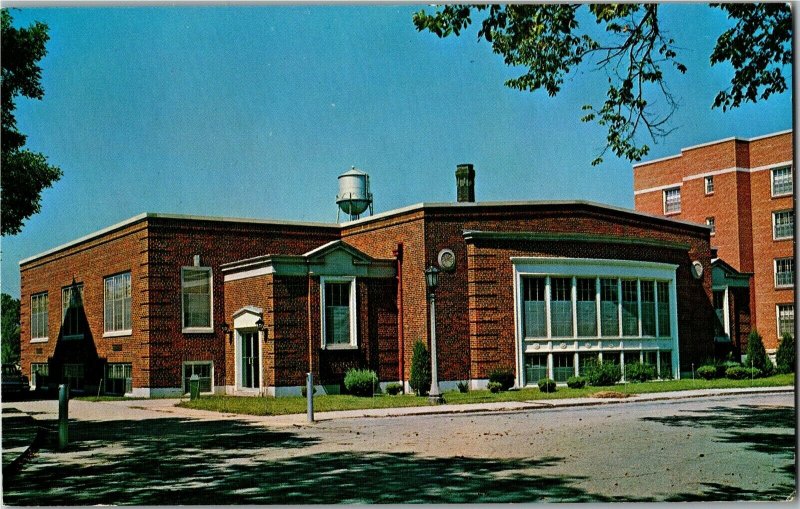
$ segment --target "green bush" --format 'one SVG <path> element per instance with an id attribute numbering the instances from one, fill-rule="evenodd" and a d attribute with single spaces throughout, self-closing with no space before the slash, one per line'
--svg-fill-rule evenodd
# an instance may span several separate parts
<path id="1" fill-rule="evenodd" d="M 457 387 L 460 393 L 468 393 L 469 391 L 469 386 L 468 382 L 464 381 L 461 381 L 457 383 Z"/>
<path id="2" fill-rule="evenodd" d="M 430 355 L 424 342 L 418 340 L 415 343 L 413 349 L 411 371 L 409 382 L 410 387 L 419 396 L 425 396 L 429 391 L 431 384 L 431 373 L 430 369 L 431 363 Z"/>
<path id="3" fill-rule="evenodd" d="M 377 376 L 374 371 L 367 369 L 359 369 L 351 368 L 346 372 L 344 382 L 345 388 L 348 393 L 357 396 L 371 396 L 375 393 L 380 393 L 380 388 Z"/>
<path id="4" fill-rule="evenodd" d="M 487 386 L 487 387 L 492 393 L 496 393 L 500 392 L 502 388 L 502 384 L 498 382 L 492 382 L 490 381 Z"/>
<path id="5" fill-rule="evenodd" d="M 627 364 L 625 370 L 626 381 L 631 382 L 644 382 L 656 378 L 656 369 L 654 365 L 637 362 L 633 363 Z"/>
<path id="6" fill-rule="evenodd" d="M 697 368 L 696 373 L 698 377 L 708 380 L 715 379 L 718 375 L 718 371 L 717 366 L 713 365 L 704 365 Z"/>
<path id="7" fill-rule="evenodd" d="M 768 362 L 770 366 L 772 362 L 768 360 L 761 336 L 755 329 L 749 334 L 746 355 L 746 361 L 742 364 L 746 367 L 756 368 L 763 372 L 767 370 Z"/>
<path id="8" fill-rule="evenodd" d="M 776 355 L 777 373 L 791 373 L 795 371 L 796 365 L 796 345 L 794 336 L 788 333 L 785 333 L 778 347 Z"/>
<path id="9" fill-rule="evenodd" d="M 394 382 L 394 383 L 387 384 L 386 389 L 387 394 L 392 395 L 396 395 L 400 393 L 401 393 L 403 388 L 401 384 L 399 383 Z"/>
<path id="10" fill-rule="evenodd" d="M 620 368 L 618 365 L 611 363 L 600 363 L 593 360 L 587 362 L 584 366 L 584 373 L 589 385 L 596 386 L 608 386 L 613 385 L 620 380 L 622 376 Z"/>
<path id="11" fill-rule="evenodd" d="M 307 387 L 306 385 L 302 385 L 301 388 L 301 394 L 303 398 L 307 397 Z M 315 394 L 316 394 L 317 390 L 315 386 L 313 387 L 312 388 L 312 395 Z"/>
<path id="12" fill-rule="evenodd" d="M 489 373 L 489 381 L 492 382 L 500 383 L 503 391 L 507 390 L 514 385 L 514 373 L 512 369 L 508 368 L 496 368 Z"/>
<path id="13" fill-rule="evenodd" d="M 556 391 L 556 382 L 549 378 L 541 378 L 538 382 L 538 387 L 541 392 L 551 393 Z"/>
<path id="14" fill-rule="evenodd" d="M 717 378 L 722 378 L 726 376 L 726 372 L 728 368 L 733 367 L 741 367 L 741 363 L 732 360 L 728 360 L 723 362 L 716 365 L 717 373 Z"/>
<path id="15" fill-rule="evenodd" d="M 758 368 L 740 367 L 731 367 L 726 370 L 726 377 L 732 379 L 738 380 L 750 378 L 756 378 L 761 376 L 761 372 Z"/>
<path id="16" fill-rule="evenodd" d="M 577 389 L 583 388 L 586 384 L 586 378 L 580 376 L 576 377 L 572 377 L 568 378 L 567 383 L 567 387 Z"/>

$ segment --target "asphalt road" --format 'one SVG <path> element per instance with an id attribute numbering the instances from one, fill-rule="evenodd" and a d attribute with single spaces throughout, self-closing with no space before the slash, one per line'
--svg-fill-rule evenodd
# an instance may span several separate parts
<path id="1" fill-rule="evenodd" d="M 795 421 L 793 393 L 731 396 L 686 400 L 483 414 L 461 414 L 327 420 L 310 426 L 275 428 L 234 419 L 192 419 L 168 414 L 140 413 L 134 418 L 110 420 L 95 417 L 70 423 L 70 447 L 65 453 L 43 448 L 13 479 L 4 480 L 4 503 L 15 505 L 170 504 L 206 504 L 540 502 L 785 500 L 795 494 Z"/>

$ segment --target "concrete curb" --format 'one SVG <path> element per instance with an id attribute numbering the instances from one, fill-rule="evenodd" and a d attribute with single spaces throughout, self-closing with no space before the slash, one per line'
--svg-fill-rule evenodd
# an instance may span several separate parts
<path id="1" fill-rule="evenodd" d="M 3 481 L 4 483 L 21 470 L 25 462 L 27 462 L 34 454 L 40 450 L 42 445 L 48 437 L 49 429 L 44 425 L 37 425 L 37 430 L 33 440 L 31 442 L 15 459 L 4 468 L 2 472 L 4 480 Z"/>

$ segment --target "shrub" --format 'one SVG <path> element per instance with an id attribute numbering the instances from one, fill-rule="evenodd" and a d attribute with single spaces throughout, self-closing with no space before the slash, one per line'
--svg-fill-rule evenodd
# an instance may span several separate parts
<path id="1" fill-rule="evenodd" d="M 403 388 L 401 384 L 394 382 L 396 383 L 391 383 L 386 386 L 386 390 L 387 394 L 392 395 L 396 395 L 400 393 L 401 393 Z"/>
<path id="2" fill-rule="evenodd" d="M 464 381 L 461 381 L 457 383 L 457 387 L 460 393 L 468 393 L 469 391 L 469 386 L 468 382 Z"/>
<path id="3" fill-rule="evenodd" d="M 374 371 L 367 369 L 359 369 L 351 368 L 346 373 L 344 381 L 345 389 L 351 394 L 358 396 L 372 396 L 374 391 L 376 393 L 380 392 L 378 378 Z"/>
<path id="4" fill-rule="evenodd" d="M 656 368 L 650 364 L 635 362 L 636 363 L 627 364 L 625 369 L 626 381 L 631 382 L 645 382 L 654 379 L 656 376 Z"/>
<path id="5" fill-rule="evenodd" d="M 795 371 L 796 365 L 796 345 L 794 336 L 788 333 L 785 333 L 778 347 L 776 355 L 777 373 L 791 373 Z"/>
<path id="6" fill-rule="evenodd" d="M 746 355 L 746 361 L 743 366 L 757 368 L 762 372 L 766 370 L 768 360 L 761 336 L 755 329 L 749 334 Z"/>
<path id="7" fill-rule="evenodd" d="M 498 382 L 492 382 L 490 381 L 487 386 L 489 390 L 493 393 L 499 393 L 502 388 L 502 384 Z"/>
<path id="8" fill-rule="evenodd" d="M 301 394 L 303 398 L 307 397 L 307 387 L 306 385 L 302 385 L 301 388 Z M 315 394 L 316 394 L 317 390 L 315 386 L 313 387 L 312 388 L 312 395 Z"/>
<path id="9" fill-rule="evenodd" d="M 413 349 L 411 371 L 409 382 L 410 387 L 419 396 L 423 396 L 427 394 L 431 385 L 431 374 L 430 370 L 431 362 L 430 355 L 424 342 L 418 340 L 415 343 Z"/>
<path id="10" fill-rule="evenodd" d="M 550 393 L 556 391 L 556 382 L 549 378 L 541 378 L 538 382 L 538 386 L 540 391 Z"/>
<path id="11" fill-rule="evenodd" d="M 704 379 L 709 380 L 716 378 L 718 375 L 718 371 L 717 366 L 711 365 L 705 365 L 698 367 L 696 372 L 697 376 Z"/>
<path id="12" fill-rule="evenodd" d="M 599 363 L 595 361 L 589 361 L 584 366 L 585 375 L 589 384 L 593 386 L 608 386 L 613 385 L 622 378 L 620 367 L 618 365 L 611 363 Z"/>
<path id="13" fill-rule="evenodd" d="M 728 360 L 716 365 L 717 371 L 717 377 L 720 378 L 725 377 L 727 369 L 731 367 L 741 367 L 741 364 L 739 362 Z"/>
<path id="14" fill-rule="evenodd" d="M 755 378 L 761 376 L 761 372 L 758 368 L 754 368 L 744 367 L 738 366 L 740 367 L 731 367 L 726 370 L 726 377 L 731 379 L 742 380 L 740 379 Z"/>
<path id="15" fill-rule="evenodd" d="M 567 387 L 577 389 L 583 388 L 586 384 L 586 378 L 580 376 L 576 377 L 572 377 L 568 378 L 567 383 Z"/>
<path id="16" fill-rule="evenodd" d="M 509 368 L 498 368 L 493 370 L 489 374 L 489 382 L 495 382 L 501 384 L 502 390 L 507 390 L 514 385 L 514 375 L 513 371 Z"/>

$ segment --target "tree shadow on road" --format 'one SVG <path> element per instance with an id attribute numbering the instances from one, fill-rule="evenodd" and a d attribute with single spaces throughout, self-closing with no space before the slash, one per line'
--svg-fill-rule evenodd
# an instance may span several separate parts
<path id="1" fill-rule="evenodd" d="M 73 422 L 70 427 L 71 444 L 65 452 L 45 450 L 12 479 L 4 480 L 5 502 L 14 505 L 61 505 L 126 504 L 147 505 L 199 504 L 276 504 L 526 502 L 547 501 L 579 502 L 622 501 L 589 493 L 577 486 L 581 478 L 554 474 L 544 475 L 540 469 L 559 464 L 563 458 L 513 459 L 509 460 L 425 457 L 410 453 L 338 452 L 309 451 L 308 447 L 320 443 L 314 438 L 305 438 L 289 431 L 276 431 L 237 421 L 199 421 L 184 419 L 160 419 L 140 421 Z"/>

